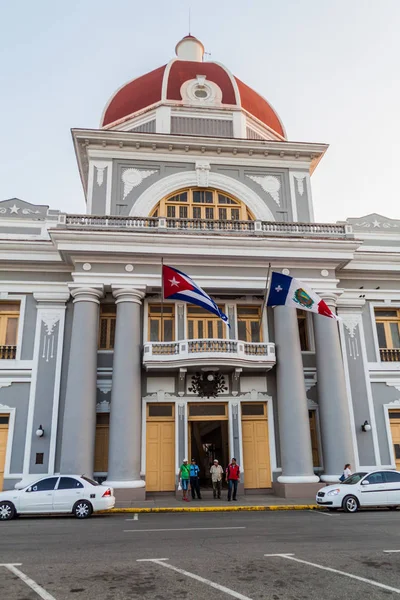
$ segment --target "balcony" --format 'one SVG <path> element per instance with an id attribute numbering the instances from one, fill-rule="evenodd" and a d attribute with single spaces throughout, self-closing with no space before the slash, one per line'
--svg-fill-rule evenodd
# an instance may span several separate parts
<path id="1" fill-rule="evenodd" d="M 398 348 L 393 349 L 385 348 L 380 348 L 380 357 L 382 362 L 400 362 L 400 349 Z"/>
<path id="2" fill-rule="evenodd" d="M 261 368 L 269 371 L 276 363 L 275 350 L 275 345 L 271 343 L 250 343 L 237 340 L 207 339 L 196 339 L 194 340 L 183 340 L 175 342 L 149 342 L 144 344 L 143 363 L 146 369 L 173 368 L 181 367 L 220 366 Z"/>
<path id="3" fill-rule="evenodd" d="M 198 233 L 202 234 L 215 233 L 232 235 L 268 237 L 273 236 L 290 237 L 310 237 L 350 239 L 354 237 L 351 226 L 344 224 L 303 223 L 256 221 L 190 219 L 167 218 L 161 217 L 135 217 L 105 216 L 70 214 L 60 214 L 58 222 L 58 227 L 77 230 L 100 230 L 105 229 L 119 231 L 124 231 L 168 233 L 185 233 L 189 234 Z"/>
<path id="4" fill-rule="evenodd" d="M 17 346 L 9 345 L 2 345 L 4 346 L 0 346 L 0 360 L 12 360 L 16 359 L 16 354 Z"/>

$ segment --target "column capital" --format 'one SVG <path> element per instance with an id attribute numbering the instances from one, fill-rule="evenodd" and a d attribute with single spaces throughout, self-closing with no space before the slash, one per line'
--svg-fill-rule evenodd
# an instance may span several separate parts
<path id="1" fill-rule="evenodd" d="M 42 307 L 51 308 L 65 308 L 65 303 L 70 299 L 70 294 L 67 290 L 67 292 L 35 292 L 33 295 L 38 304 L 37 308 L 44 308 Z"/>
<path id="2" fill-rule="evenodd" d="M 339 299 L 337 306 L 340 312 L 347 312 L 356 313 L 361 312 L 365 304 L 365 298 L 354 298 L 344 297 Z"/>
<path id="3" fill-rule="evenodd" d="M 70 286 L 71 295 L 74 297 L 73 303 L 84 301 L 100 304 L 100 298 L 102 298 L 104 294 L 104 289 L 102 285 L 100 286 L 90 287 L 86 287 Z"/>
<path id="4" fill-rule="evenodd" d="M 343 294 L 343 290 L 335 289 L 331 289 L 333 290 L 327 290 L 319 291 L 321 290 L 316 290 L 316 292 L 328 306 L 329 308 L 334 309 L 337 307 L 339 301 L 339 297 Z"/>
<path id="5" fill-rule="evenodd" d="M 116 304 L 123 302 L 132 302 L 141 305 L 142 300 L 145 296 L 145 291 L 137 288 L 132 288 L 112 286 L 112 291 L 113 295 L 116 299 Z"/>

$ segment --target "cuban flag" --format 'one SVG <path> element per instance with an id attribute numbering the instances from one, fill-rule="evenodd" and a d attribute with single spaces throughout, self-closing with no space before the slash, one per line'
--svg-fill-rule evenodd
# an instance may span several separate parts
<path id="1" fill-rule="evenodd" d="M 312 312 L 331 318 L 339 320 L 337 315 L 333 313 L 324 301 L 310 288 L 304 285 L 298 280 L 292 277 L 276 272 L 272 272 L 270 287 L 267 302 L 267 306 L 274 306 L 283 305 L 294 308 L 297 308 Z"/>
<path id="2" fill-rule="evenodd" d="M 175 268 L 169 266 L 163 265 L 162 270 L 164 299 L 172 299 L 187 302 L 199 306 L 216 315 L 223 320 L 228 327 L 230 327 L 228 318 L 218 307 L 212 298 L 187 275 Z"/>

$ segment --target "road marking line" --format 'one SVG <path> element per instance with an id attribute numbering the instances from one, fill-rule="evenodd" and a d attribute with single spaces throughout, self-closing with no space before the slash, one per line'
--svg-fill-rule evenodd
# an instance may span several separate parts
<path id="1" fill-rule="evenodd" d="M 215 527 L 193 528 L 179 528 L 173 529 L 175 528 L 165 529 L 142 529 L 128 530 L 124 530 L 124 532 L 161 532 L 166 531 L 164 532 L 177 531 L 190 531 L 223 530 L 231 530 L 246 529 L 246 527 Z"/>
<path id="2" fill-rule="evenodd" d="M 352 579 L 367 583 L 376 587 L 390 591 L 395 593 L 400 594 L 400 589 L 396 588 L 362 577 L 342 571 L 307 561 L 296 558 L 293 556 L 285 554 L 287 555 L 279 555 L 283 558 L 297 562 L 303 564 L 310 566 L 333 573 L 342 575 Z"/>
<path id="3" fill-rule="evenodd" d="M 315 514 L 318 514 L 331 517 L 336 516 L 331 514 L 330 514 L 326 512 L 311 510 L 310 508 L 309 512 L 311 512 Z"/>
<path id="4" fill-rule="evenodd" d="M 249 597 L 245 596 L 226 587 L 184 570 L 173 566 L 163 561 L 167 560 L 169 559 L 139 559 L 138 562 L 152 562 L 181 574 L 205 584 L 229 595 L 239 600 L 253 600 Z"/>
<path id="5" fill-rule="evenodd" d="M 21 567 L 21 563 L 17 564 L 4 564 L 0 565 L 6 568 L 11 572 L 18 577 L 28 586 L 41 598 L 44 600 L 57 600 L 33 580 L 23 573 L 23 572 L 16 568 L 16 565 Z"/>
<path id="6" fill-rule="evenodd" d="M 138 521 L 138 513 L 135 513 L 133 517 L 134 518 L 128 519 L 124 519 L 127 521 Z"/>
<path id="7" fill-rule="evenodd" d="M 292 553 L 281 553 L 279 554 L 264 554 L 264 557 L 281 557 L 294 556 L 294 554 Z"/>
<path id="8" fill-rule="evenodd" d="M 400 550 L 385 550 L 382 552 L 387 553 L 399 553 L 400 551 Z"/>

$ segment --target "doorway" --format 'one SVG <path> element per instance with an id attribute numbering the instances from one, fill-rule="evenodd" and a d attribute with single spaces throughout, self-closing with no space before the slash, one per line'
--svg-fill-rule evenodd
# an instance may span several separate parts
<path id="1" fill-rule="evenodd" d="M 392 438 L 393 450 L 394 455 L 395 459 L 395 466 L 398 471 L 400 468 L 400 411 L 396 410 L 390 410 L 389 412 L 390 426 Z"/>
<path id="2" fill-rule="evenodd" d="M 0 492 L 3 488 L 4 474 L 5 466 L 5 462 L 7 445 L 9 422 L 9 415 L 0 415 Z"/>
<path id="3" fill-rule="evenodd" d="M 203 489 L 211 486 L 210 468 L 214 460 L 216 458 L 224 469 L 228 465 L 229 457 L 228 414 L 227 404 L 206 403 L 199 404 L 189 403 L 188 440 L 188 449 L 189 453 L 188 460 L 195 459 L 200 469 L 200 484 Z"/>

